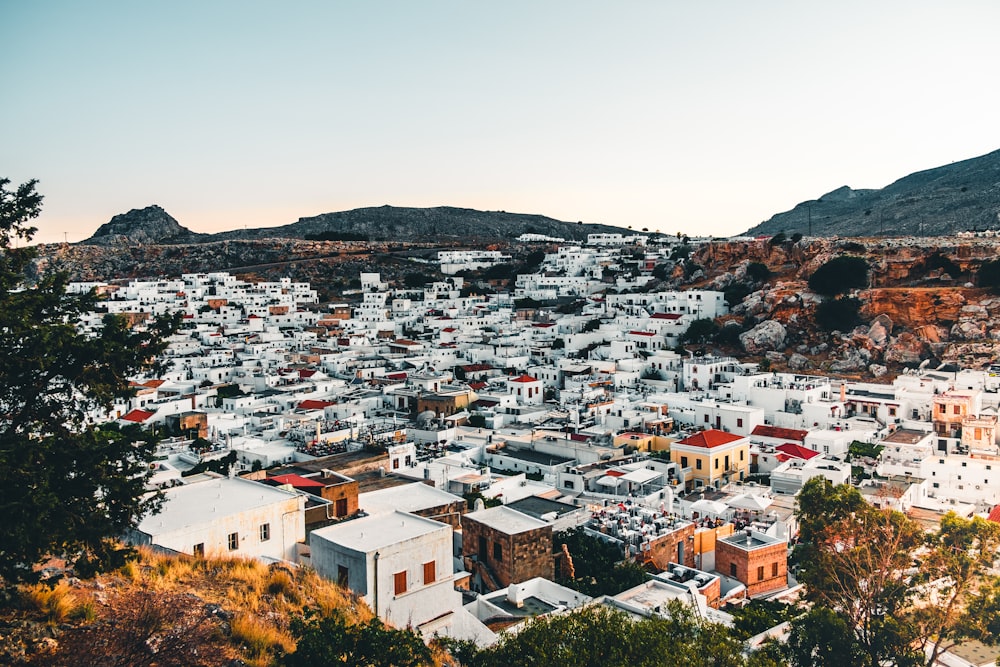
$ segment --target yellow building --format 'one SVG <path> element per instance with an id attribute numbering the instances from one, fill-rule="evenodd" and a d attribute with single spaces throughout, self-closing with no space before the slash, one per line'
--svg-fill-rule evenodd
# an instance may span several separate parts
<path id="1" fill-rule="evenodd" d="M 696 433 L 686 438 L 672 443 L 670 450 L 670 460 L 681 467 L 685 486 L 689 490 L 702 486 L 708 486 L 718 488 L 731 481 L 744 479 L 750 470 L 749 438 L 722 431 L 711 429 Z"/>

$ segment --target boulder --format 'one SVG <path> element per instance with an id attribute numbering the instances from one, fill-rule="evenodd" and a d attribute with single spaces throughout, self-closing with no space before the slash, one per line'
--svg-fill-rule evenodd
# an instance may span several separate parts
<path id="1" fill-rule="evenodd" d="M 951 337 L 958 340 L 973 341 L 982 339 L 986 337 L 985 327 L 980 323 L 972 321 L 963 321 L 954 325 L 950 332 Z"/>
<path id="2" fill-rule="evenodd" d="M 784 326 L 776 320 L 767 320 L 740 335 L 740 341 L 748 354 L 760 354 L 770 350 L 777 350 L 784 347 L 787 332 Z"/>
<path id="3" fill-rule="evenodd" d="M 803 370 L 809 367 L 811 363 L 809 359 L 803 355 L 798 353 L 793 353 L 788 360 L 788 367 L 793 370 Z"/>

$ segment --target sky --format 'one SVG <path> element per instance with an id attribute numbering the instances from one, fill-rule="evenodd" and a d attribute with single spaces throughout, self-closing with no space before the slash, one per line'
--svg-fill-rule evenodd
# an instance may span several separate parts
<path id="1" fill-rule="evenodd" d="M 733 236 L 781 211 L 840 187 L 880 188 L 907 174 L 1000 149 L 1000 1 L 687 1 L 505 0 L 501 2 L 338 0 L 280 2 L 4 0 L 0 4 L 0 56 L 5 84 L 0 99 L 0 175 L 17 184 L 35 178 L 45 199 L 35 242 L 83 241 L 114 215 L 156 203 L 196 233 L 282 225 L 306 216 L 367 206 L 451 206 L 547 215 L 553 218 L 694 235 Z"/>

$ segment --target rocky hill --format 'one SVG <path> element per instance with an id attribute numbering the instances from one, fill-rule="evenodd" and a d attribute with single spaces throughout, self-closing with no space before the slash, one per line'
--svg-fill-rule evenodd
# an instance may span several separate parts
<path id="1" fill-rule="evenodd" d="M 808 370 L 865 378 L 878 377 L 919 365 L 953 364 L 980 369 L 996 363 L 1000 341 L 1000 297 L 976 285 L 976 276 L 983 263 L 997 259 L 1000 243 L 997 239 L 937 239 L 804 239 L 798 242 L 770 243 L 766 240 L 719 242 L 703 245 L 692 254 L 692 262 L 699 268 L 686 285 L 728 290 L 746 281 L 750 263 L 766 264 L 772 275 L 736 301 L 727 322 L 740 337 L 739 354 L 746 353 L 766 357 L 775 369 Z M 817 325 L 816 312 L 823 298 L 809 289 L 808 278 L 831 258 L 850 254 L 864 259 L 869 267 L 868 286 L 853 292 L 860 305 L 860 323 L 830 332 Z"/>
<path id="2" fill-rule="evenodd" d="M 790 236 L 794 233 L 817 237 L 843 236 L 946 236 L 961 231 L 1000 228 L 1000 150 L 985 155 L 908 175 L 881 189 L 853 189 L 844 185 L 814 200 L 802 202 L 789 211 L 779 213 L 744 233 L 748 236 L 773 236 L 781 231 Z"/>
<path id="3" fill-rule="evenodd" d="M 82 243 L 93 245 L 110 245 L 124 243 L 154 243 L 189 242 L 198 236 L 182 225 L 157 204 L 140 209 L 133 209 L 125 213 L 116 215 L 108 222 L 100 226 L 92 237 Z"/>
<path id="4" fill-rule="evenodd" d="M 155 205 L 116 216 L 82 244 L 105 245 L 116 242 L 149 243 L 199 243 L 238 240 L 257 240 L 264 239 L 389 240 L 417 242 L 447 239 L 471 239 L 490 240 L 513 239 L 525 233 L 535 233 L 571 240 L 584 240 L 589 233 L 630 233 L 622 228 L 605 225 L 564 222 L 540 215 L 475 210 L 449 207 L 417 208 L 385 206 L 322 214 L 301 219 L 291 224 L 275 227 L 233 230 L 216 234 L 196 234 L 181 226 L 160 207 Z"/>

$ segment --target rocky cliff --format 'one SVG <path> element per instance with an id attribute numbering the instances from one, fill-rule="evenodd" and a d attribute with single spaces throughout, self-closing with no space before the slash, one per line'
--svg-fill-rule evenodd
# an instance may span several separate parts
<path id="1" fill-rule="evenodd" d="M 780 232 L 790 235 L 797 232 L 807 236 L 945 236 L 961 231 L 1000 228 L 1000 150 L 982 156 L 911 174 L 881 189 L 854 189 L 842 186 L 816 199 L 802 202 L 789 211 L 779 213 L 744 233 L 748 236 L 772 236 Z"/>
<path id="2" fill-rule="evenodd" d="M 152 205 L 141 209 L 133 209 L 125 213 L 116 215 L 108 222 L 100 226 L 94 235 L 82 243 L 96 245 L 109 245 L 119 243 L 157 243 L 190 241 L 197 237 L 158 205 Z"/>
<path id="3" fill-rule="evenodd" d="M 798 370 L 812 369 L 874 377 L 904 366 L 950 363 L 979 368 L 995 363 L 1000 349 L 1000 297 L 974 285 L 980 264 L 997 258 L 1000 241 L 989 239 L 962 241 L 951 239 L 817 239 L 773 244 L 766 241 L 713 243 L 701 247 L 691 258 L 702 270 L 697 285 L 724 290 L 746 278 L 746 268 L 752 261 L 767 265 L 773 276 L 735 305 L 729 320 L 740 327 L 744 350 L 766 356 L 774 363 Z M 816 310 L 823 298 L 809 290 L 808 279 L 815 270 L 834 257 L 846 254 L 863 257 L 870 267 L 868 286 L 849 295 L 859 300 L 861 324 L 841 331 L 825 331 L 816 325 Z M 778 337 L 761 329 L 759 324 L 772 321 L 782 324 L 784 336 Z"/>

